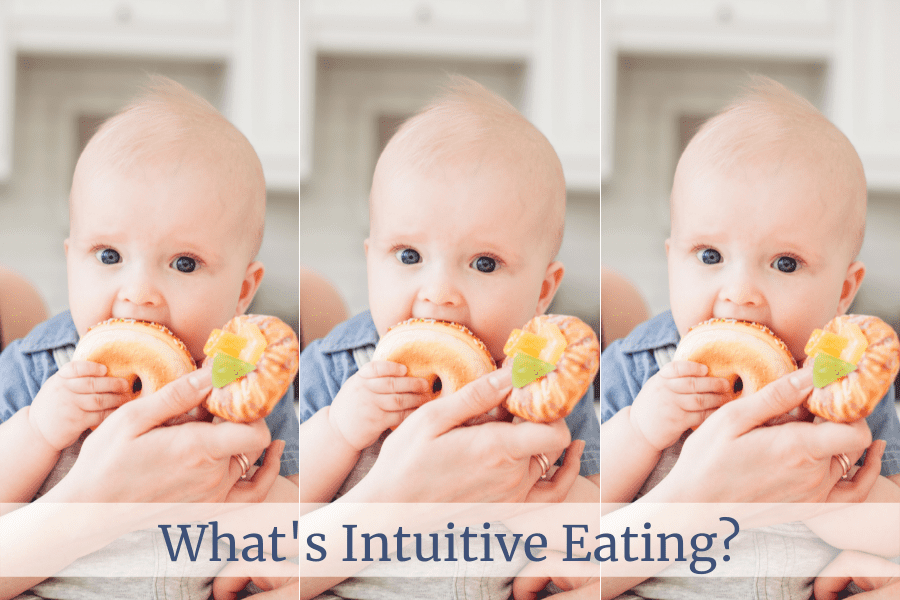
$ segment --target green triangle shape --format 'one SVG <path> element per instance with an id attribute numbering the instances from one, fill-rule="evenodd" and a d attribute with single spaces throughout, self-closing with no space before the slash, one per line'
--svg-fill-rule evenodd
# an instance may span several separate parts
<path id="1" fill-rule="evenodd" d="M 541 360 L 521 352 L 514 355 L 512 370 L 512 380 L 514 388 L 520 388 L 533 382 L 543 376 L 551 372 L 555 369 L 555 365 Z"/>
<path id="2" fill-rule="evenodd" d="M 856 369 L 856 365 L 847 362 L 820 351 L 814 359 L 813 370 L 813 379 L 815 388 L 822 388 L 847 375 Z"/>
<path id="3" fill-rule="evenodd" d="M 221 388 L 231 383 L 253 371 L 256 366 L 219 351 L 214 357 L 212 369 L 212 380 L 214 388 Z"/>

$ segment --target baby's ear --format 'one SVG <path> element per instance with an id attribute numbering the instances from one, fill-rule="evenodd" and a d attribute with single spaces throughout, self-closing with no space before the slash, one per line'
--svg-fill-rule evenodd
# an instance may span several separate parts
<path id="1" fill-rule="evenodd" d="M 554 261 L 548 265 L 541 285 L 541 289 L 535 316 L 542 315 L 548 308 L 556 293 L 563 278 L 564 272 L 564 265 L 558 261 Z"/>
<path id="2" fill-rule="evenodd" d="M 842 315 L 848 310 L 860 287 L 865 275 L 865 265 L 860 261 L 855 261 L 849 265 L 842 287 L 841 294 L 836 317 Z"/>
<path id="3" fill-rule="evenodd" d="M 264 267 L 262 263 L 258 261 L 253 261 L 248 266 L 241 285 L 240 295 L 236 309 L 235 316 L 240 316 L 246 311 L 259 287 L 264 275 Z"/>

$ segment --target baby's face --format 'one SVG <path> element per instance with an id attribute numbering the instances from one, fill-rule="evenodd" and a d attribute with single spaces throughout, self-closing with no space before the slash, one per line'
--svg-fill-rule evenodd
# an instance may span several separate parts
<path id="1" fill-rule="evenodd" d="M 202 348 L 210 332 L 235 316 L 250 263 L 238 213 L 230 204 L 220 185 L 187 166 L 177 170 L 163 166 L 143 165 L 123 172 L 102 171 L 96 175 L 79 178 L 73 186 L 71 206 L 71 229 L 66 248 L 70 308 L 79 334 L 83 335 L 90 326 L 109 318 L 131 318 L 153 321 L 165 325 L 183 340 L 196 360 L 203 359 Z"/>
<path id="2" fill-rule="evenodd" d="M 559 281 L 553 282 L 554 274 L 562 275 L 560 263 L 551 263 L 547 229 L 536 206 L 513 178 L 502 176 L 490 168 L 464 169 L 443 165 L 425 172 L 406 173 L 376 181 L 372 194 L 371 233 L 366 245 L 370 311 L 381 336 L 390 327 L 409 318 L 434 318 L 464 324 L 483 340 L 496 360 L 503 359 L 502 349 L 509 333 L 546 309 Z M 547 286 L 548 271 L 551 283 Z"/>
<path id="3" fill-rule="evenodd" d="M 836 197 L 817 179 L 791 169 L 756 169 L 742 165 L 725 172 L 708 171 L 677 186 L 673 192 L 672 236 L 667 243 L 670 297 L 674 319 L 681 336 L 693 325 L 710 318 L 733 318 L 759 322 L 769 327 L 785 341 L 796 360 L 805 358 L 803 348 L 811 332 L 847 309 L 863 274 L 861 263 L 851 263 L 851 241 L 844 215 L 846 199 Z"/>

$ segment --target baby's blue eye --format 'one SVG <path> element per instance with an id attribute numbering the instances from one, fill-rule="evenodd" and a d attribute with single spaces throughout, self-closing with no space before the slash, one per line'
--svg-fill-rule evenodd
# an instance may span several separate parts
<path id="1" fill-rule="evenodd" d="M 98 251 L 95 255 L 100 262 L 104 264 L 115 264 L 120 262 L 121 260 L 120 254 L 115 250 L 110 248 L 105 248 Z"/>
<path id="2" fill-rule="evenodd" d="M 196 268 L 196 262 L 193 258 L 186 256 L 180 256 L 171 263 L 171 266 L 181 272 L 185 273 L 189 273 L 193 272 Z"/>
<path id="3" fill-rule="evenodd" d="M 421 260 L 420 254 L 416 250 L 409 248 L 404 248 L 396 253 L 395 256 L 404 264 L 415 264 L 420 262 Z"/>
<path id="4" fill-rule="evenodd" d="M 486 256 L 481 256 L 473 261 L 472 266 L 479 271 L 485 273 L 489 273 L 493 272 L 496 268 L 496 262 L 493 258 Z"/>
<path id="5" fill-rule="evenodd" d="M 706 248 L 697 253 L 698 258 L 705 264 L 716 264 L 721 262 L 722 260 L 721 254 L 717 250 L 710 248 Z"/>
<path id="6" fill-rule="evenodd" d="M 787 256 L 780 256 L 774 263 L 774 267 L 778 270 L 785 273 L 790 273 L 794 272 L 797 268 L 797 260 L 791 257 Z"/>

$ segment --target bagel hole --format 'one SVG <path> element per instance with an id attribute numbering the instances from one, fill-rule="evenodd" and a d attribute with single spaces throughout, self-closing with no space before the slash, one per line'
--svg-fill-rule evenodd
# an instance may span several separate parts
<path id="1" fill-rule="evenodd" d="M 742 391 L 743 387 L 743 383 L 741 378 L 737 377 L 733 385 L 733 393 L 738 394 Z"/>
<path id="2" fill-rule="evenodd" d="M 432 385 L 432 393 L 437 394 L 442 390 L 442 383 L 440 377 L 436 377 Z"/>
<path id="3" fill-rule="evenodd" d="M 132 393 L 136 394 L 140 393 L 140 392 L 142 388 L 142 383 L 140 378 L 136 377 L 132 385 Z"/>

